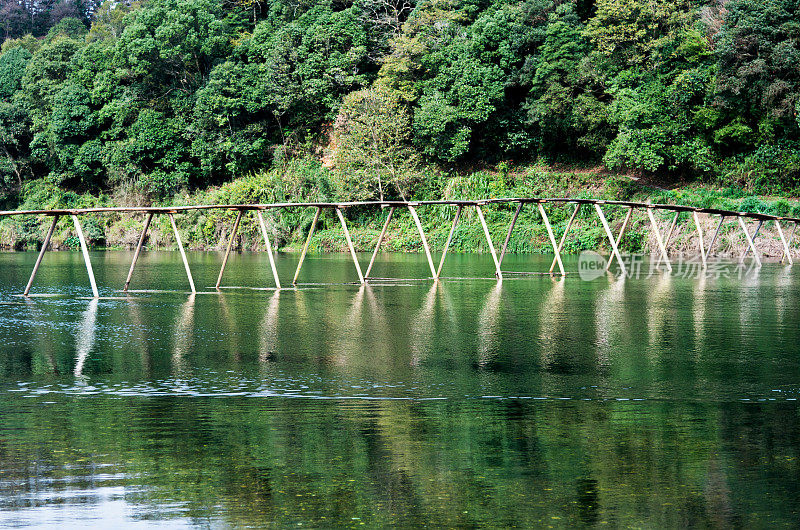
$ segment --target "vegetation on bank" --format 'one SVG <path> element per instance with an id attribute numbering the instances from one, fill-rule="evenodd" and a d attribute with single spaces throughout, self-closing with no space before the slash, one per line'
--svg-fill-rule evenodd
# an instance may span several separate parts
<path id="1" fill-rule="evenodd" d="M 470 198 L 533 195 L 577 195 L 673 202 L 798 215 L 795 203 L 782 199 L 762 200 L 750 194 L 800 195 L 800 24 L 800 0 L 706 2 L 697 0 L 320 0 L 145 0 L 141 2 L 14 0 L 2 3 L 5 39 L 0 50 L 0 209 L 83 206 L 329 200 Z M 216 248 L 226 240 L 230 213 L 197 212 L 180 216 L 191 248 Z M 86 217 L 87 236 L 98 246 L 125 246 L 134 243 L 141 222 L 131 216 Z M 299 244 L 312 212 L 287 212 L 269 222 L 282 249 Z M 0 221 L 3 241 L 17 248 L 34 247 L 43 235 L 39 219 Z M 548 245 L 535 211 L 525 211 L 511 251 L 540 251 Z M 358 248 L 371 247 L 383 215 L 363 209 L 348 210 Z M 416 250 L 420 244 L 409 220 L 401 214 L 386 243 L 389 249 Z M 444 241 L 452 211 L 433 209 L 422 214 L 435 247 Z M 455 250 L 482 249 L 484 244 L 469 212 L 454 242 Z M 334 219 L 325 216 L 314 248 L 337 249 L 342 245 Z M 570 250 L 603 244 L 601 229 L 590 219 Z M 504 235 L 508 207 L 494 207 L 487 212 L 496 240 Z M 637 223 L 624 242 L 631 250 L 649 245 Z M 254 227 L 246 224 L 239 244 L 246 249 L 260 246 Z M 170 245 L 167 227 L 158 219 L 151 242 Z M 64 225 L 57 234 L 57 245 L 75 244 Z M 602 170 L 562 172 L 543 168 L 564 165 Z M 672 191 L 639 185 L 631 176 L 676 189 Z M 556 226 L 569 214 L 563 207 L 550 212 Z"/>
<path id="2" fill-rule="evenodd" d="M 145 0 L 141 2 L 12 0 L 2 3 L 5 39 L 0 52 L 0 198 L 7 209 L 19 205 L 30 182 L 98 196 L 124 188 L 155 202 L 214 186 L 312 154 L 327 159 L 352 198 L 412 196 L 432 185 L 415 177 L 432 165 L 447 173 L 508 163 L 561 162 L 603 165 L 611 171 L 740 186 L 757 193 L 797 193 L 800 174 L 799 72 L 800 0 L 705 0 L 297 0 Z"/>

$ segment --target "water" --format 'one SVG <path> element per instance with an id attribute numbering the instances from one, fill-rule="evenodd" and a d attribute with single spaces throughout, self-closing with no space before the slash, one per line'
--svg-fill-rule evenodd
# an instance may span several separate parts
<path id="1" fill-rule="evenodd" d="M 4 526 L 364 526 L 636 526 L 797 526 L 800 519 L 800 274 L 773 263 L 748 279 L 655 277 L 619 282 L 533 276 L 497 282 L 489 280 L 411 281 L 371 286 L 335 285 L 282 291 L 237 289 L 191 297 L 178 253 L 146 253 L 140 261 L 131 288 L 166 290 L 92 302 L 79 252 L 47 255 L 33 292 L 67 296 L 19 299 L 36 255 L 0 253 L 0 524 Z M 271 275 L 265 255 L 232 255 L 224 285 L 271 287 Z M 119 297 L 131 255 L 123 251 L 92 254 L 102 296 Z M 308 258 L 300 281 L 349 282 L 357 278 L 347 256 L 327 255 Z M 390 277 L 424 277 L 428 271 L 423 256 L 382 254 L 374 275 Z M 492 276 L 493 266 L 488 255 L 449 257 L 444 276 Z M 216 282 L 220 254 L 190 253 L 196 283 L 203 292 Z M 550 258 L 510 255 L 503 268 L 546 271 Z M 283 281 L 290 279 L 298 256 L 282 254 L 277 261 Z"/>

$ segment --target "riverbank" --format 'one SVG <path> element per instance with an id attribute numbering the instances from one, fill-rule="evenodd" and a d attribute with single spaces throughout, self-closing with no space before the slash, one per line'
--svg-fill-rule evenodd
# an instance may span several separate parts
<path id="1" fill-rule="evenodd" d="M 721 188 L 694 183 L 669 189 L 628 177 L 595 170 L 532 166 L 496 171 L 475 171 L 461 176 L 430 172 L 419 177 L 430 184 L 415 195 L 413 200 L 450 199 L 483 199 L 501 197 L 572 197 L 677 204 L 800 217 L 800 201 L 793 198 L 756 196 L 738 188 Z M 338 189 L 330 171 L 313 161 L 298 160 L 283 170 L 264 171 L 218 186 L 179 195 L 157 206 L 339 200 L 346 190 Z M 110 195 L 79 195 L 39 181 L 27 185 L 20 209 L 150 205 L 146 197 L 120 189 Z M 187 249 L 216 250 L 226 247 L 236 212 L 202 210 L 183 213 L 176 217 Z M 90 244 L 97 248 L 132 248 L 138 239 L 145 216 L 117 213 L 83 217 L 83 226 Z M 269 232 L 281 251 L 292 251 L 301 248 L 314 213 L 312 208 L 265 212 Z M 535 207 L 522 210 L 508 252 L 529 253 L 552 253 L 546 230 Z M 27 217 L 0 220 L 0 239 L 4 248 L 21 250 L 39 248 L 47 227 L 47 220 Z M 376 208 L 356 207 L 347 210 L 348 223 L 357 251 L 372 251 L 387 213 Z M 587 208 L 577 216 L 572 237 L 565 244 L 566 254 L 588 249 L 607 249 L 607 242 L 598 218 Z M 382 246 L 387 251 L 420 252 L 421 242 L 408 212 L 397 211 Z M 451 252 L 482 252 L 487 250 L 483 233 L 474 211 L 466 210 L 453 237 Z M 423 207 L 418 212 L 433 249 L 443 248 L 456 208 Z M 324 211 L 310 247 L 312 252 L 341 252 L 347 250 L 335 214 Z M 639 211 L 631 220 L 621 245 L 626 252 L 650 252 L 657 247 L 646 216 Z M 736 223 L 725 224 L 715 245 L 715 254 L 737 255 L 746 249 L 746 241 Z M 492 205 L 484 210 L 493 241 L 503 241 L 515 205 Z M 697 241 L 690 215 L 680 215 L 671 242 L 672 249 L 689 253 L 697 250 Z M 242 250 L 263 250 L 263 242 L 255 220 L 248 215 L 242 222 L 233 247 Z M 154 218 L 148 242 L 150 248 L 175 248 L 167 218 Z M 759 232 L 759 247 L 768 258 L 782 255 L 778 232 L 770 222 Z M 74 249 L 78 243 L 68 218 L 60 222 L 52 239 L 54 249 Z M 573 206 L 548 206 L 550 219 L 557 233 L 562 232 L 572 212 Z M 604 209 L 612 226 L 618 230 L 627 210 L 609 205 Z M 701 219 L 707 231 L 716 229 L 716 219 Z M 672 220 L 669 214 L 658 219 L 666 227 Z"/>

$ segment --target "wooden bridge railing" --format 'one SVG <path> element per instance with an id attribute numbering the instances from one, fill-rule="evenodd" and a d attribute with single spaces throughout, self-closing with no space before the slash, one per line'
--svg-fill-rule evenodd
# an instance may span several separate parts
<path id="1" fill-rule="evenodd" d="M 548 273 L 552 275 L 557 264 L 559 275 L 567 275 L 560 255 L 579 210 L 583 207 L 590 207 L 597 214 L 612 250 L 606 269 L 616 260 L 622 274 L 626 274 L 625 264 L 618 247 L 635 210 L 645 211 L 656 238 L 660 253 L 657 264 L 662 262 L 667 270 L 671 270 L 668 247 L 680 213 L 691 213 L 695 226 L 703 269 L 707 267 L 707 260 L 726 218 L 736 218 L 749 246 L 742 258 L 752 251 L 757 266 L 761 266 L 761 257 L 755 243 L 758 234 L 764 223 L 771 221 L 776 225 L 783 248 L 782 259 L 793 265 L 790 249 L 800 219 L 756 213 L 677 205 L 605 200 L 565 198 L 499 198 L 482 200 L 398 201 L 372 201 L 329 203 L 314 202 L 294 203 L 177 206 L 173 207 L 121 207 L 39 210 L 0 211 L 0 217 L 31 215 L 51 216 L 52 220 L 23 295 L 28 296 L 41 263 L 60 217 L 69 215 L 72 219 L 81 247 L 94 298 L 99 298 L 99 294 L 80 221 L 78 215 L 110 213 L 143 213 L 147 215 L 123 289 L 127 293 L 135 266 L 145 242 L 153 215 L 168 215 L 192 293 L 197 292 L 174 216 L 181 212 L 216 209 L 237 211 L 216 285 L 220 289 L 233 242 L 245 212 L 255 211 L 261 233 L 264 239 L 276 288 L 282 289 L 262 211 L 266 210 L 294 208 L 316 208 L 315 213 L 292 280 L 292 286 L 296 284 L 322 209 L 335 209 L 361 284 L 368 281 L 377 255 L 395 210 L 402 207 L 408 210 L 418 231 L 433 280 L 438 282 L 457 225 L 465 208 L 475 208 L 494 262 L 496 279 L 503 279 L 502 264 L 519 214 L 526 205 L 536 205 L 545 227 L 555 256 Z M 354 206 L 390 208 L 366 271 L 362 272 L 342 210 Z M 453 206 L 457 208 L 438 266 L 434 265 L 429 245 L 416 209 L 419 206 Z M 509 203 L 517 205 L 498 256 L 483 214 L 483 206 Z M 576 205 L 561 237 L 557 240 L 544 207 L 547 203 Z M 604 205 L 624 207 L 628 209 L 619 233 L 614 235 L 602 209 Z M 698 214 L 720 216 L 711 242 L 707 246 Z M 654 210 L 676 212 L 666 233 L 662 233 L 653 214 Z M 780 222 L 794 224 L 794 229 L 787 240 Z M 758 221 L 756 229 L 751 235 L 745 223 L 746 218 Z"/>

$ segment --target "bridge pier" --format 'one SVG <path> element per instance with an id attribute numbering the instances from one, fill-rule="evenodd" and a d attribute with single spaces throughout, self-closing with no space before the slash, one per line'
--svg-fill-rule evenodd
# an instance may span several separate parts
<path id="1" fill-rule="evenodd" d="M 651 208 L 648 208 L 647 211 L 648 215 L 652 228 L 655 233 L 658 245 L 661 251 L 661 254 L 664 259 L 667 270 L 671 272 L 672 270 L 671 264 L 668 255 L 665 244 Z M 653 267 L 657 267 L 660 263 L 660 259 L 659 259 Z M 673 222 L 677 220 L 677 213 Z"/>
<path id="2" fill-rule="evenodd" d="M 507 250 L 508 245 L 510 241 L 511 235 L 517 221 L 519 215 L 523 207 L 524 203 L 520 201 L 516 209 L 511 222 L 510 222 L 508 230 L 502 248 L 499 259 L 499 262 L 501 266 L 505 255 Z"/>
<path id="3" fill-rule="evenodd" d="M 81 248 L 89 278 L 94 298 L 99 298 L 99 294 L 94 275 L 84 235 L 77 215 L 73 214 L 71 216 L 80 242 Z"/>
<path id="4" fill-rule="evenodd" d="M 149 213 L 146 218 L 132 261 L 127 277 L 126 281 L 123 288 L 123 292 L 127 292 L 132 278 L 133 271 L 143 246 L 153 215 L 153 213 Z"/>
<path id="5" fill-rule="evenodd" d="M 392 218 L 395 208 L 390 206 L 389 212 L 385 221 L 383 225 L 374 250 L 367 268 L 365 274 L 365 279 L 369 279 L 372 268 L 382 242 Z"/>
<path id="6" fill-rule="evenodd" d="M 778 220 L 777 219 L 774 221 L 777 228 L 783 247 L 783 253 L 779 262 L 779 264 L 783 262 L 784 258 L 788 258 L 789 265 L 793 265 L 793 261 L 791 257 L 789 246 L 785 237 L 782 229 Z"/>
<path id="7" fill-rule="evenodd" d="M 707 269 L 707 263 L 705 255 L 704 244 L 704 238 L 702 230 L 698 216 L 696 210 L 693 214 L 693 218 L 697 232 L 698 236 L 698 240 L 700 249 L 700 253 L 702 264 L 703 269 Z"/>
<path id="8" fill-rule="evenodd" d="M 196 290 L 194 281 L 192 275 L 184 249 L 174 218 L 173 213 L 167 213 L 174 233 L 174 236 L 180 252 L 188 279 L 191 289 L 191 294 L 196 294 Z"/>
<path id="9" fill-rule="evenodd" d="M 480 204 L 476 204 L 475 207 L 485 235 L 495 266 L 496 270 L 496 276 L 499 280 L 503 279 L 499 261 L 498 260 L 492 240 L 483 213 L 481 209 Z"/>
<path id="10" fill-rule="evenodd" d="M 756 230 L 752 236 L 753 248 L 755 248 L 755 242 L 764 223 L 764 220 L 759 220 L 757 225 Z M 744 250 L 741 257 L 739 261 L 743 261 L 747 256 L 750 251 L 749 247 Z"/>
<path id="11" fill-rule="evenodd" d="M 558 246 L 553 231 L 546 213 L 543 206 L 540 201 L 537 205 L 548 233 L 549 238 L 555 254 L 555 259 L 556 259 L 562 276 L 566 275 L 559 251 L 557 247 Z"/>
<path id="12" fill-rule="evenodd" d="M 559 242 L 558 251 L 561 252 L 564 244 L 567 238 L 568 234 L 579 211 L 581 207 L 581 203 L 577 203 L 575 208 L 567 224 L 564 232 Z M 548 272 L 552 273 L 555 266 L 557 262 L 555 256 Z"/>
<path id="13" fill-rule="evenodd" d="M 307 238 L 302 250 L 298 265 L 296 270 L 292 281 L 292 285 L 296 285 L 299 274 L 310 244 L 312 238 L 322 209 L 321 207 L 317 206 L 315 214 L 311 224 Z"/>
<path id="14" fill-rule="evenodd" d="M 713 236 L 711 242 L 708 247 L 705 258 L 706 262 L 716 241 L 723 223 L 727 217 L 725 215 L 721 215 L 717 227 Z"/>
<path id="15" fill-rule="evenodd" d="M 633 212 L 633 208 L 630 207 L 625 217 L 619 233 L 616 239 L 617 245 L 620 245 Z M 609 259 L 605 270 L 608 271 L 613 264 L 613 260 Z"/>
<path id="16" fill-rule="evenodd" d="M 432 277 L 436 280 L 437 274 L 436 269 L 433 263 L 429 246 L 420 221 L 416 211 L 412 204 L 408 204 L 408 209 L 419 232 L 423 245 L 424 250 L 430 269 Z"/>
<path id="17" fill-rule="evenodd" d="M 433 279 L 438 280 L 450 245 L 451 243 L 454 232 L 459 221 L 463 206 L 464 205 L 458 204 L 456 214 L 453 220 L 443 251 L 438 268 Z"/>
<path id="18" fill-rule="evenodd" d="M 243 213 L 243 210 L 238 210 L 228 242 L 226 250 L 216 284 L 215 289 L 219 290 L 225 270 L 229 255 L 238 230 Z"/>
<path id="19" fill-rule="evenodd" d="M 595 201 L 594 206 L 596 211 L 600 219 L 607 236 L 612 247 L 613 255 L 617 258 L 623 278 L 627 275 L 627 271 L 618 248 L 617 243 L 599 203 Z"/>
<path id="20" fill-rule="evenodd" d="M 345 219 L 342 213 L 342 209 L 340 207 L 336 207 L 336 212 L 341 224 L 350 253 L 352 258 L 361 284 L 365 284 L 365 279 L 360 266 L 346 223 Z"/>
<path id="21" fill-rule="evenodd" d="M 746 238 L 749 247 L 752 251 L 758 267 L 762 265 L 760 257 L 754 243 L 754 238 L 750 235 L 744 222 L 742 216 L 738 216 L 738 220 L 741 228 Z M 755 233 L 756 236 L 761 226 L 760 226 L 763 222 L 762 220 Z M 741 259 L 743 260 L 747 253 L 744 253 Z"/>
<path id="22" fill-rule="evenodd" d="M 256 211 L 260 227 L 265 243 L 268 256 L 276 287 L 279 291 L 281 288 L 280 282 L 275 262 L 273 250 L 267 231 L 261 209 Z"/>
<path id="23" fill-rule="evenodd" d="M 54 215 L 50 226 L 46 234 L 46 236 L 41 249 L 34 266 L 32 273 L 24 291 L 23 296 L 28 297 L 31 288 L 40 265 L 49 245 L 57 223 L 59 219 L 60 215 Z"/>

